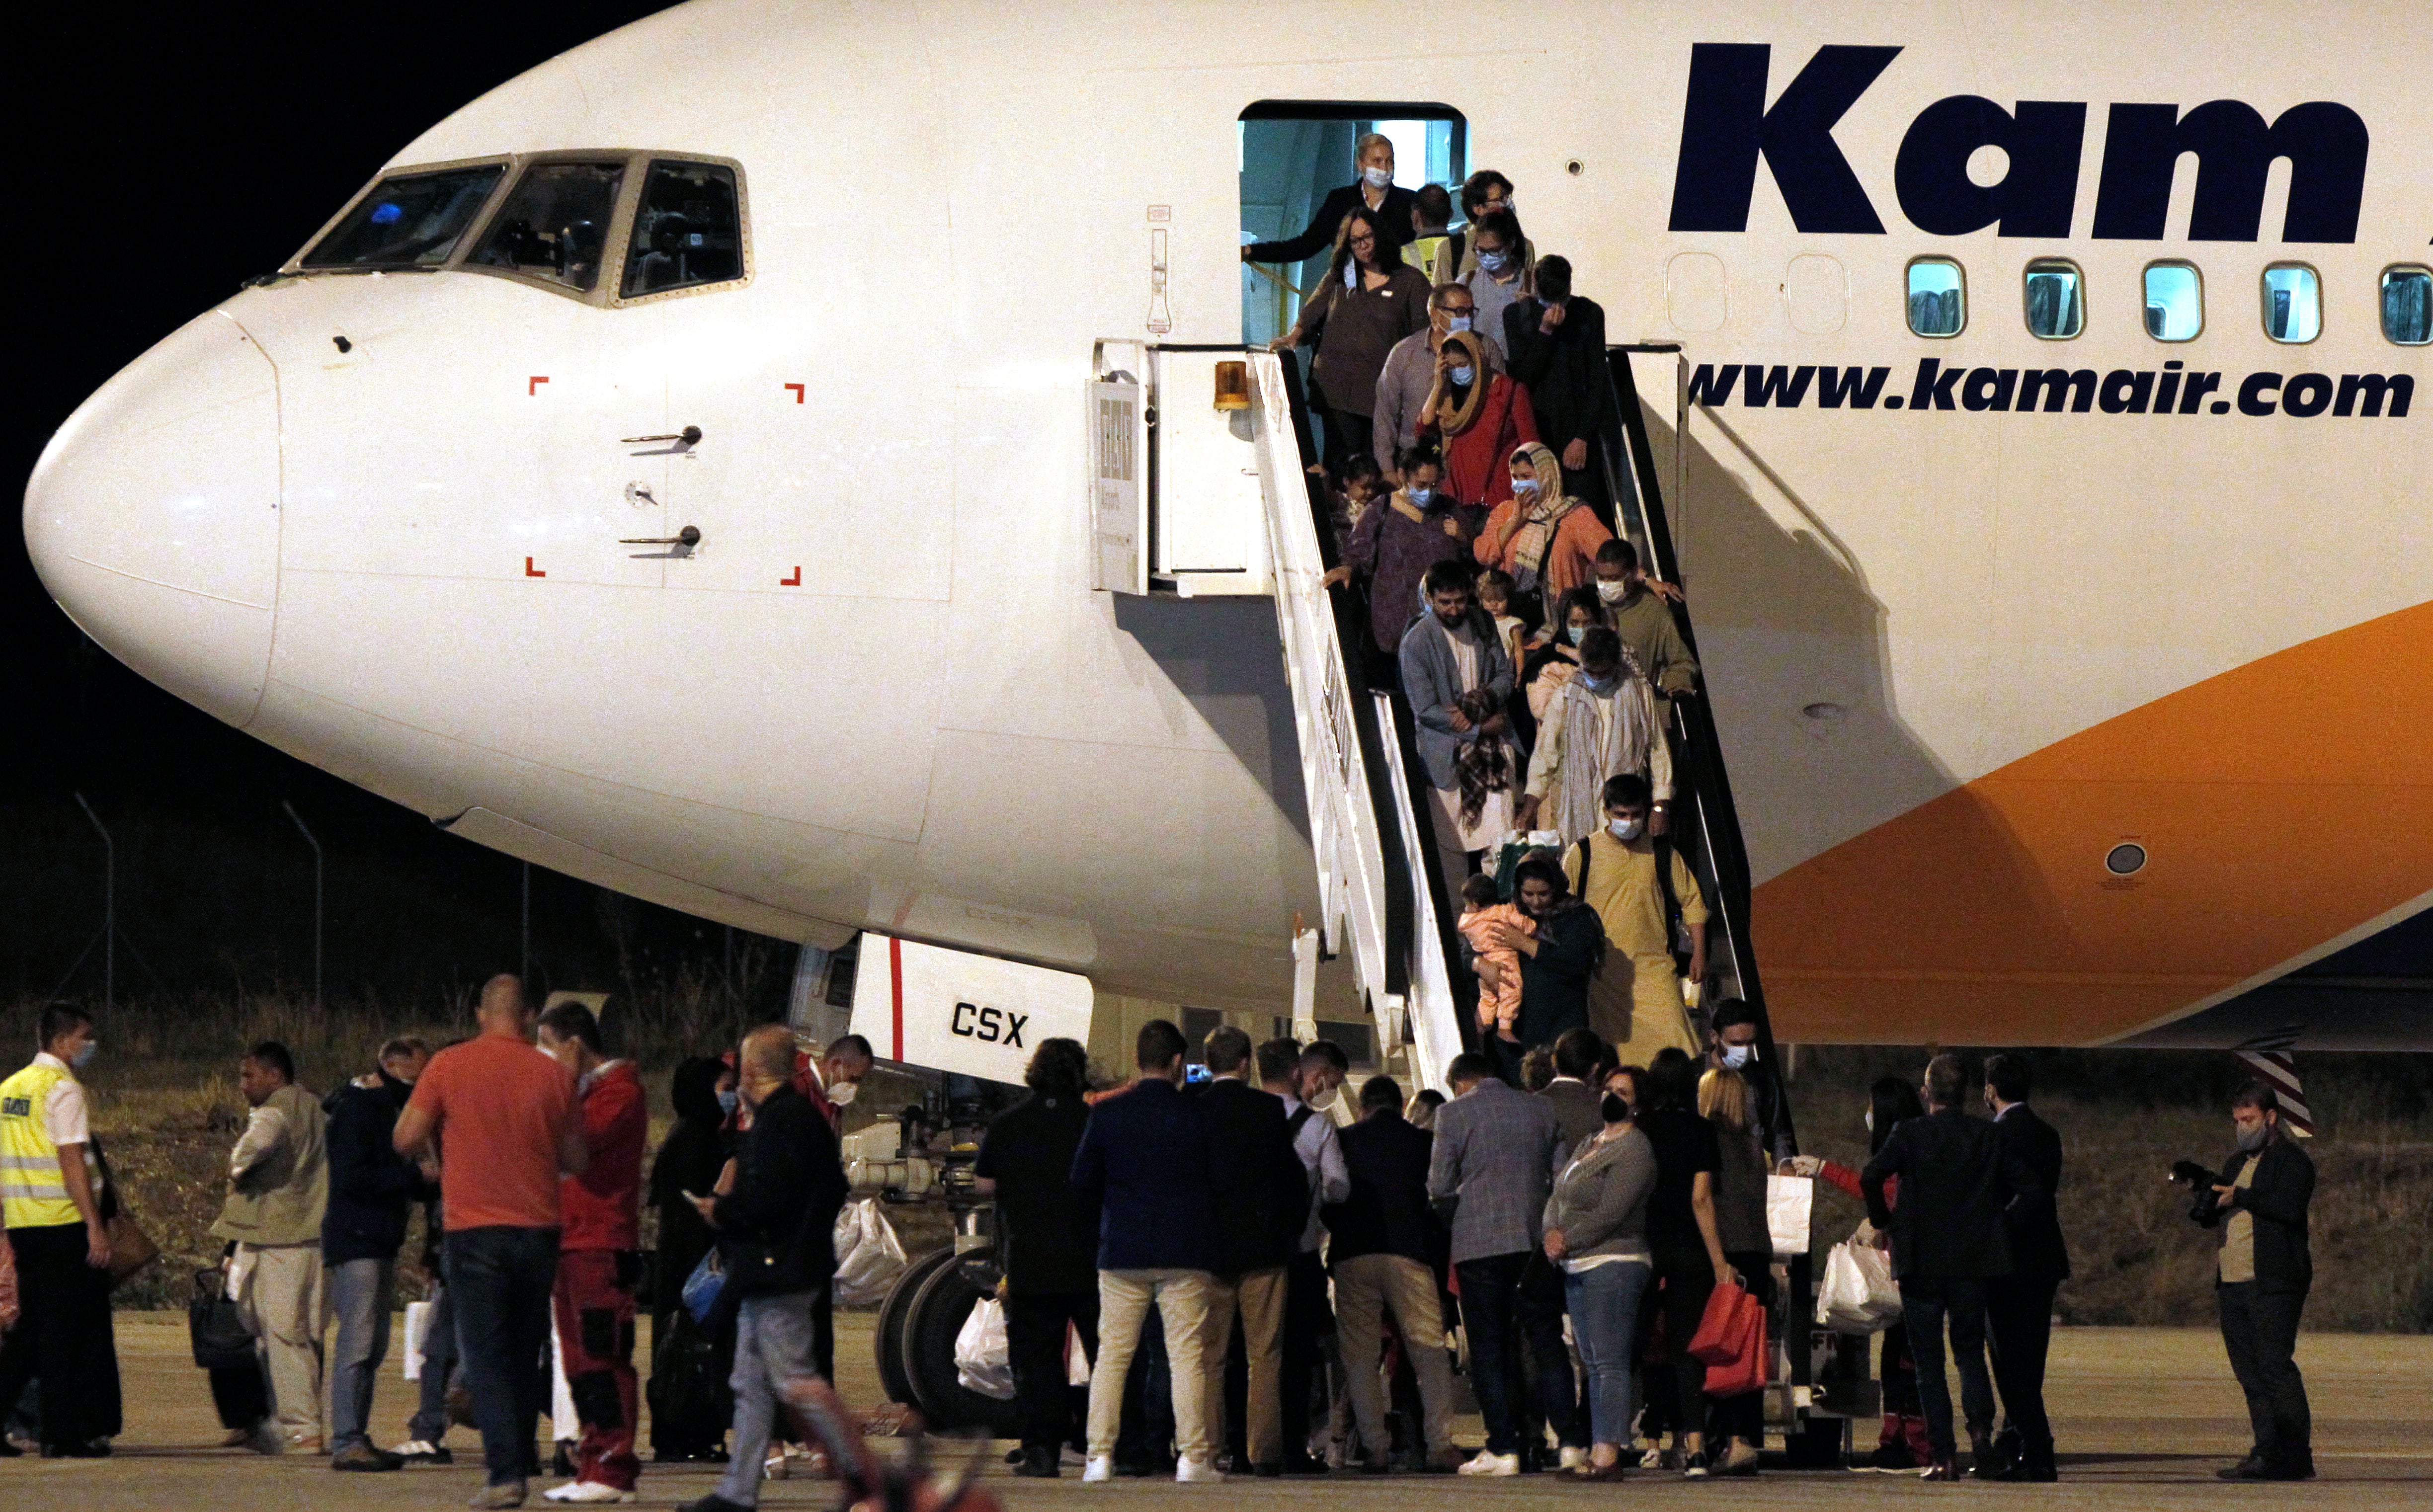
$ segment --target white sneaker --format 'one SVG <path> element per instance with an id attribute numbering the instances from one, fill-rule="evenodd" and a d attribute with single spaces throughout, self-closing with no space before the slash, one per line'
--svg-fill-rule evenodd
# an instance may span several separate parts
<path id="1" fill-rule="evenodd" d="M 1663 1468 L 1665 1454 L 1660 1445 L 1652 1445 L 1643 1452 L 1639 1461 L 1640 1469 L 1653 1470 Z"/>
<path id="2" fill-rule="evenodd" d="M 1113 1477 L 1113 1464 L 1111 1455 L 1089 1455 L 1086 1459 L 1081 1477 L 1083 1483 L 1098 1483 L 1111 1481 Z"/>
<path id="3" fill-rule="evenodd" d="M 632 1503 L 636 1497 L 635 1491 L 620 1489 L 603 1483 L 576 1480 L 552 1488 L 544 1493 L 546 1499 L 551 1502 L 586 1504 L 604 1503 Z"/>
<path id="4" fill-rule="evenodd" d="M 1590 1467 L 1589 1451 L 1585 1447 L 1562 1446 L 1558 1453 L 1558 1468 L 1563 1470 L 1583 1470 Z"/>
<path id="5" fill-rule="evenodd" d="M 1483 1448 L 1476 1456 L 1458 1467 L 1457 1473 L 1466 1476 L 1499 1477 L 1518 1476 L 1521 1472 L 1519 1454 L 1498 1454 Z"/>
<path id="6" fill-rule="evenodd" d="M 1178 1461 L 1175 1476 L 1176 1483 L 1182 1484 L 1222 1483 L 1227 1477 L 1208 1460 L 1182 1458 Z"/>

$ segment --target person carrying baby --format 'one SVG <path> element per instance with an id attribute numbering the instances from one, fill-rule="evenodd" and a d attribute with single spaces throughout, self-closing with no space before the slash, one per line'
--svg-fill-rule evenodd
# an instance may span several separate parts
<path id="1" fill-rule="evenodd" d="M 1496 943 L 1500 937 L 1495 926 L 1504 924 L 1526 935 L 1535 936 L 1536 923 L 1514 905 L 1501 901 L 1494 877 L 1473 873 L 1461 887 L 1464 909 L 1457 919 L 1457 928 L 1475 953 L 1472 964 L 1479 982 L 1477 1022 L 1482 1030 L 1492 1030 L 1497 1039 L 1518 1047 L 1517 1020 L 1522 1002 L 1522 978 L 1518 950 Z"/>

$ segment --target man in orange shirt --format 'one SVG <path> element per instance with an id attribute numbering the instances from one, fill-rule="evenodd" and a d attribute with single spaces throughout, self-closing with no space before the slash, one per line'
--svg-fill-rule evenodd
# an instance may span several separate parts
<path id="1" fill-rule="evenodd" d="M 456 1313 L 465 1376 L 484 1441 L 487 1484 L 468 1504 L 480 1509 L 520 1507 L 533 1472 L 536 1421 L 546 1400 L 550 1318 L 561 1225 L 559 1176 L 585 1172 L 588 1156 L 571 1073 L 534 1046 L 533 1016 L 519 977 L 502 973 L 481 990 L 478 1037 L 440 1051 L 431 1062 L 395 1126 L 397 1151 L 418 1159 L 429 1146 L 439 1148 L 445 1226 L 444 1272 Z"/>
<path id="2" fill-rule="evenodd" d="M 564 1178 L 561 1190 L 563 1226 L 553 1296 L 556 1328 L 569 1386 L 582 1427 L 573 1480 L 546 1493 L 548 1500 L 564 1503 L 624 1503 L 633 1501 L 639 1466 L 634 1448 L 638 1421 L 638 1379 L 632 1362 L 636 1312 L 635 1288 L 639 1277 L 638 1213 L 647 1117 L 644 1089 L 631 1061 L 604 1059 L 598 1019 L 585 1004 L 568 1000 L 547 1010 L 538 1021 L 538 1046 L 573 1075 L 589 1161 L 583 1173 Z"/>

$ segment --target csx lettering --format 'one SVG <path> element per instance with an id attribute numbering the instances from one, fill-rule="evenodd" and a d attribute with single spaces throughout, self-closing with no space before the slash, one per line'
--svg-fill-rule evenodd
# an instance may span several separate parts
<path id="1" fill-rule="evenodd" d="M 2280 238 L 2289 243 L 2354 243 L 2371 137 L 2357 112 L 2334 101 L 2291 104 L 2271 120 L 2245 102 L 2221 98 L 2185 110 L 2175 104 L 2110 104 L 2090 234 L 2099 239 L 2162 240 L 2177 161 L 2186 153 L 2198 159 L 2187 237 L 2196 241 L 2257 241 L 2271 163 L 2285 157 L 2292 164 Z M 1768 108 L 1769 44 L 1699 43 L 1693 47 L 1669 228 L 1676 231 L 1745 231 L 1758 162 L 1763 159 L 1795 227 L 1804 233 L 1884 234 L 1878 212 L 1831 134 L 1835 126 L 1903 49 L 1884 46 L 1822 45 Z M 2086 103 L 2016 100 L 2010 109 L 1979 95 L 1953 95 L 1931 103 L 1913 120 L 1893 163 L 1897 199 L 1914 226 L 1932 235 L 1964 235 L 1993 225 L 2003 237 L 2067 236 L 2083 162 Z M 1999 183 L 1976 185 L 1965 171 L 1971 154 L 1985 144 L 2003 148 L 2009 164 Z"/>
<path id="2" fill-rule="evenodd" d="M 21 1118 L 29 1117 L 31 1111 L 31 1099 L 26 1096 L 0 1100 L 0 1116 Z"/>
<path id="3" fill-rule="evenodd" d="M 994 1007 L 979 1007 L 965 1001 L 955 1005 L 950 1020 L 950 1032 L 961 1037 L 975 1038 L 984 1043 L 1000 1044 L 1009 1047 L 1023 1047 L 1022 1035 L 1029 1015 Z"/>

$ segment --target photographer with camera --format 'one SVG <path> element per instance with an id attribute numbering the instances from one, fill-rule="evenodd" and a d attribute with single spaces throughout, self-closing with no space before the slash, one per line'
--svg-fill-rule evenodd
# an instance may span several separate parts
<path id="1" fill-rule="evenodd" d="M 2312 1276 L 2305 1215 L 2316 1180 L 2312 1160 L 2288 1136 L 2272 1089 L 2259 1083 L 2243 1088 L 2231 1101 L 2237 1149 L 2218 1180 L 2193 1162 L 2176 1163 L 2172 1176 L 2198 1188 L 2191 1218 L 2202 1227 L 2221 1229 L 2217 1287 L 2221 1329 L 2232 1369 L 2247 1400 L 2254 1439 L 2247 1457 L 2216 1472 L 2223 1480 L 2290 1481 L 2311 1479 L 2310 1414 L 2303 1381 L 2293 1357 L 2300 1318 Z"/>

